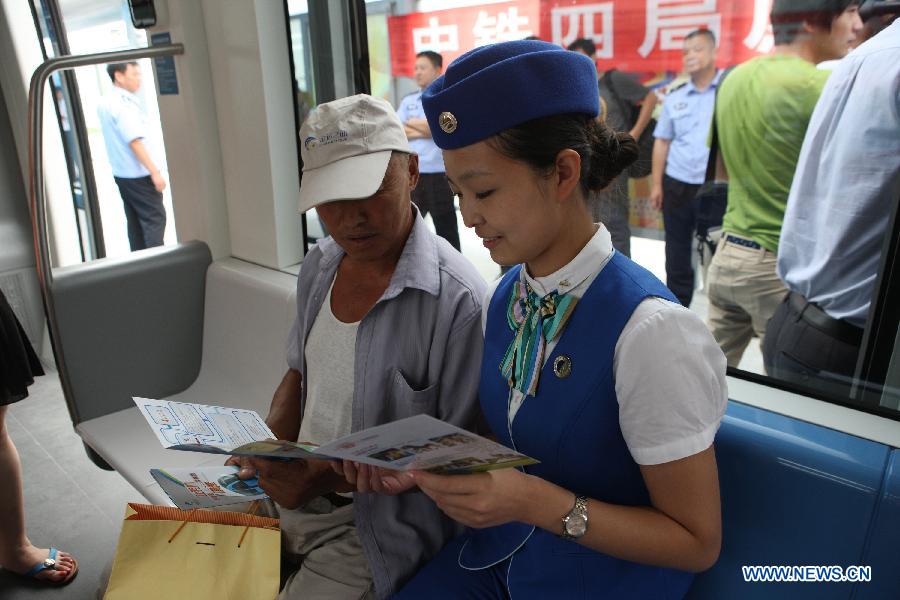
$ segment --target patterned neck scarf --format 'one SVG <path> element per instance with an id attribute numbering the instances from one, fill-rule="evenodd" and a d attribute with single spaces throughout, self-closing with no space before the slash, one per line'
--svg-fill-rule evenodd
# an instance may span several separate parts
<path id="1" fill-rule="evenodd" d="M 507 314 L 509 328 L 517 333 L 505 354 L 499 369 L 507 380 L 510 387 L 530 396 L 536 395 L 540 372 L 543 365 L 546 346 L 558 337 L 575 307 L 577 299 L 566 294 L 561 295 L 555 290 L 540 298 L 523 278 L 514 283 L 510 296 Z"/>

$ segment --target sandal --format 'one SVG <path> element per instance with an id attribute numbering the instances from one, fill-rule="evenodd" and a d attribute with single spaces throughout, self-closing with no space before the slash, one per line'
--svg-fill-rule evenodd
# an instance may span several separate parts
<path id="1" fill-rule="evenodd" d="M 45 570 L 56 570 L 57 566 L 56 556 L 60 552 L 55 548 L 50 547 L 48 558 L 37 564 L 22 576 L 36 579 L 47 584 L 55 586 L 60 586 L 69 584 L 74 578 L 78 571 L 78 564 L 74 557 L 70 557 L 73 564 L 72 570 L 64 579 L 57 581 L 46 579 L 38 579 L 36 575 Z"/>

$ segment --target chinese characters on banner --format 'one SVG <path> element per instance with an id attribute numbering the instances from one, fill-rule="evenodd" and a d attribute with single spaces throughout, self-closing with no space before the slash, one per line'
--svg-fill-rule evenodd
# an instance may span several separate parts
<path id="1" fill-rule="evenodd" d="M 521 39 L 533 35 L 538 35 L 540 0 L 517 0 L 505 3 L 405 15 L 388 18 L 392 71 L 393 75 L 411 77 L 414 71 L 415 55 L 425 50 L 430 50 L 441 53 L 445 67 L 456 58 L 467 51 L 477 47 L 497 42 Z"/>
<path id="2" fill-rule="evenodd" d="M 719 64 L 723 66 L 737 64 L 759 54 L 768 52 L 773 46 L 769 15 L 772 0 L 744 0 L 737 2 L 726 0 L 515 0 L 497 4 L 388 17 L 393 76 L 412 76 L 416 52 L 433 50 L 443 54 L 445 66 L 464 52 L 485 44 L 523 38 L 530 35 L 564 46 L 581 37 L 592 39 L 597 46 L 597 56 L 602 68 L 641 72 L 679 71 L 681 67 L 681 50 L 684 36 L 696 29 L 704 28 L 713 31 L 719 41 Z"/>

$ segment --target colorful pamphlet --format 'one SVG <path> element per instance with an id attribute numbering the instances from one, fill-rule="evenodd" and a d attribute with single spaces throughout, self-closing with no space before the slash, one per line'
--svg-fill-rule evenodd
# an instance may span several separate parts
<path id="1" fill-rule="evenodd" d="M 356 432 L 325 444 L 276 440 L 262 418 L 254 411 L 141 398 L 133 399 L 165 448 L 233 455 L 286 458 L 344 459 L 395 470 L 426 470 L 444 473 L 468 473 L 535 464 L 535 460 L 507 447 L 430 416 L 418 415 Z"/>
<path id="2" fill-rule="evenodd" d="M 151 475 L 179 509 L 186 510 L 200 508 L 209 508 L 263 499 L 268 498 L 255 479 L 240 480 L 237 475 L 238 468 L 234 466 L 222 466 L 220 467 L 204 467 L 192 469 L 179 468 L 151 469 Z"/>
<path id="3" fill-rule="evenodd" d="M 164 448 L 217 454 L 279 458 L 322 458 L 312 455 L 313 446 L 277 440 L 263 420 L 255 411 L 134 397 L 134 401 L 160 441 Z"/>

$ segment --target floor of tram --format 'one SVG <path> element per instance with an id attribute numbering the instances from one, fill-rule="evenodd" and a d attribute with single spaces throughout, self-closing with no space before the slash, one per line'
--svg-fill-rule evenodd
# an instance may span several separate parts
<path id="1" fill-rule="evenodd" d="M 79 573 L 72 583 L 63 587 L 55 587 L 11 574 L 0 569 L 0 597 L 4 600 L 24 600 L 58 598 L 78 600 L 95 598 L 99 575 L 113 557 L 127 501 L 142 501 L 142 497 L 117 473 L 102 470 L 95 466 L 86 455 L 80 437 L 75 433 L 66 407 L 57 373 L 47 368 L 47 375 L 36 379 L 28 398 L 12 406 L 7 414 L 7 426 L 21 458 L 23 474 L 27 533 L 32 542 L 41 547 L 53 546 L 72 553 L 79 562 Z"/>

